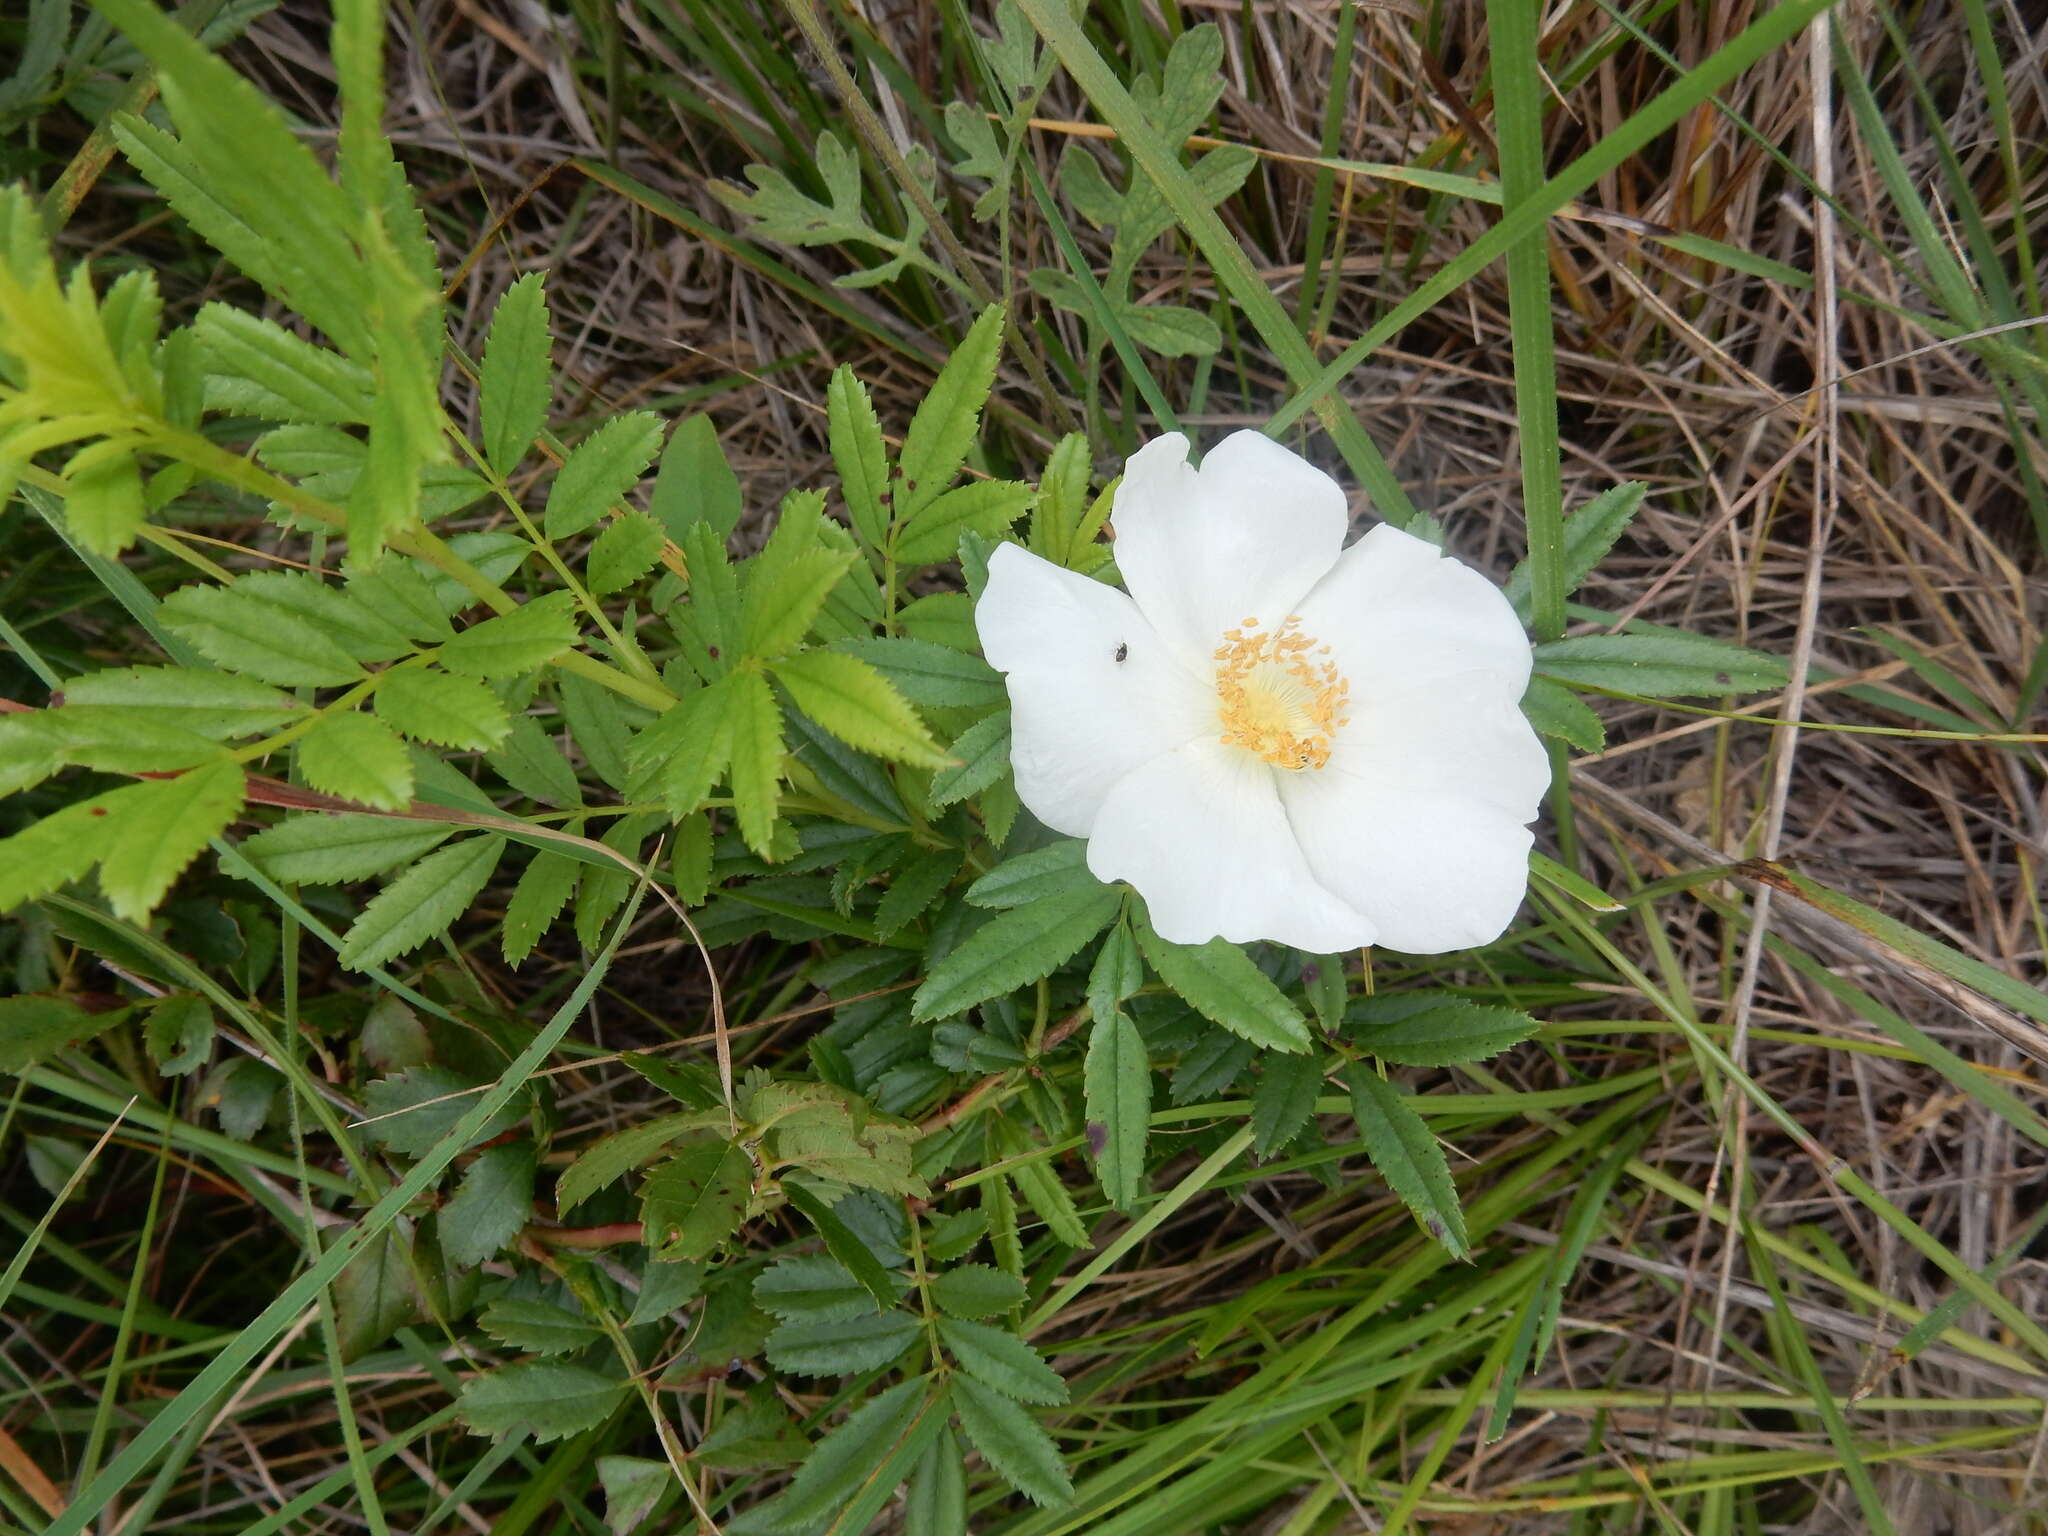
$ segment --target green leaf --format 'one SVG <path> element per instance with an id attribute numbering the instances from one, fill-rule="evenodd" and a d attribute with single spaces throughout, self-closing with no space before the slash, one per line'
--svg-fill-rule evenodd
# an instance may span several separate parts
<path id="1" fill-rule="evenodd" d="M 544 803 L 565 807 L 579 806 L 583 795 L 574 770 L 556 740 L 529 714 L 510 715 L 506 740 L 485 758 L 514 789 Z"/>
<path id="2" fill-rule="evenodd" d="M 956 1318 L 981 1319 L 1001 1314 L 1021 1305 L 1027 1293 L 1022 1280 L 986 1265 L 966 1264 L 944 1271 L 931 1281 L 930 1290 L 932 1299 L 940 1309 Z"/>
<path id="3" fill-rule="evenodd" d="M 788 691 L 797 708 L 823 728 L 858 750 L 915 766 L 942 767 L 949 761 L 909 704 L 881 674 L 861 660 L 834 651 L 812 650 L 787 657 L 773 665 L 774 675 Z"/>
<path id="4" fill-rule="evenodd" d="M 887 451 L 878 420 L 866 389 L 848 364 L 840 364 L 832 374 L 827 391 L 828 438 L 851 524 L 865 548 L 878 551 L 883 547 L 890 522 Z"/>
<path id="5" fill-rule="evenodd" d="M 789 1204 L 808 1220 L 824 1242 L 829 1253 L 868 1291 L 879 1307 L 888 1308 L 897 1305 L 899 1285 L 869 1248 L 829 1203 L 797 1180 L 785 1180 L 782 1187 Z"/>
<path id="6" fill-rule="evenodd" d="M 825 1322 L 809 1321 L 782 1323 L 768 1338 L 766 1349 L 769 1362 L 779 1369 L 814 1376 L 838 1375 L 881 1368 L 896 1359 L 921 1333 L 917 1320 L 904 1312 L 894 1311 L 862 1317 Z"/>
<path id="7" fill-rule="evenodd" d="M 934 642 L 896 637 L 872 637 L 838 643 L 834 649 L 857 657 L 881 673 L 907 699 L 916 704 L 932 706 L 995 707 L 1008 702 L 1003 678 L 980 657 Z"/>
<path id="8" fill-rule="evenodd" d="M 1094 536 L 1094 529 L 1084 530 L 1090 510 L 1087 492 L 1092 473 L 1092 460 L 1088 441 L 1084 434 L 1071 433 L 1061 439 L 1046 462 L 1033 508 L 1028 540 L 1029 550 L 1054 563 L 1072 568 Z"/>
<path id="9" fill-rule="evenodd" d="M 775 824 L 779 814 L 780 781 L 784 754 L 781 713 L 766 679 L 757 671 L 734 672 L 730 677 L 731 787 L 736 818 L 743 838 L 757 856 L 772 861 Z"/>
<path id="10" fill-rule="evenodd" d="M 1142 958 L 1128 922 L 1119 921 L 1101 947 L 1091 967 L 1086 994 L 1093 1016 L 1099 1020 L 1108 1018 L 1124 1000 L 1138 991 L 1144 985 L 1145 973 Z"/>
<path id="11" fill-rule="evenodd" d="M 402 741 L 389 727 L 363 713 L 341 712 L 324 718 L 297 743 L 298 766 L 305 780 L 315 789 L 379 809 L 404 810 L 411 804 L 414 788 L 413 765 Z"/>
<path id="12" fill-rule="evenodd" d="M 414 561 L 389 553 L 374 564 L 357 568 L 346 582 L 347 597 L 405 637 L 437 643 L 451 639 L 454 633 L 435 588 Z M 515 537 L 515 551 L 523 552 L 528 546 Z M 472 599 L 465 589 L 460 600 L 465 605 Z"/>
<path id="13" fill-rule="evenodd" d="M 493 834 L 468 839 L 432 854 L 408 870 L 371 900 L 348 930 L 338 956 L 344 967 L 366 971 L 412 950 L 452 924 L 467 911 L 490 878 L 504 849 L 504 839 Z"/>
<path id="14" fill-rule="evenodd" d="M 147 1014 L 143 1029 L 145 1044 L 150 1056 L 164 1076 L 184 1076 L 203 1067 L 208 1061 L 217 1026 L 211 1009 L 204 999 L 191 993 L 174 993 L 160 1000 Z M 7 1030 L 0 1025 L 0 1038 L 4 1038 Z"/>
<path id="15" fill-rule="evenodd" d="M 540 1355 L 565 1354 L 604 1338 L 604 1330 L 595 1323 L 550 1302 L 532 1298 L 503 1297 L 487 1305 L 476 1320 L 486 1333 L 508 1348 Z"/>
<path id="16" fill-rule="evenodd" d="M 1292 1141 L 1310 1119 L 1323 1082 L 1324 1064 L 1316 1055 L 1271 1055 L 1260 1062 L 1259 1075 L 1253 1094 L 1254 1149 L 1258 1158 L 1267 1158 Z"/>
<path id="17" fill-rule="evenodd" d="M 953 1536 L 969 1530 L 965 1457 L 950 1429 L 943 1429 L 922 1455 L 911 1478 L 905 1500 L 903 1536 Z"/>
<path id="18" fill-rule="evenodd" d="M 464 1423 L 479 1433 L 503 1437 L 520 1431 L 530 1432 L 536 1441 L 547 1442 L 599 1427 L 628 1396 L 629 1385 L 583 1367 L 559 1362 L 538 1361 L 518 1363 L 468 1380 L 463 1387 L 457 1409 Z"/>
<path id="19" fill-rule="evenodd" d="M 1220 349 L 1223 339 L 1221 330 L 1209 316 L 1188 307 L 1175 305 L 1125 305 L 1118 308 L 1118 319 L 1133 342 L 1149 351 L 1168 358 L 1211 356 Z"/>
<path id="20" fill-rule="evenodd" d="M 359 662 L 387 661 L 406 654 L 414 648 L 408 631 L 390 622 L 373 607 L 357 599 L 353 587 L 338 588 L 304 572 L 267 570 L 240 577 L 231 589 L 240 599 L 267 613 L 286 612 L 322 635 L 330 648 L 341 650 Z"/>
<path id="21" fill-rule="evenodd" d="M 1535 646 L 1536 673 L 1567 685 L 1658 697 L 1708 697 L 1780 689 L 1788 682 L 1787 668 L 1779 659 L 1723 641 L 1664 629 L 1655 633 L 1630 632 L 1573 636 Z"/>
<path id="22" fill-rule="evenodd" d="M 632 741 L 627 751 L 635 779 L 653 778 L 670 817 L 678 820 L 696 811 L 731 761 L 734 747 L 734 718 L 741 705 L 741 673 L 731 673 L 702 689 L 687 694 Z"/>
<path id="23" fill-rule="evenodd" d="M 440 1211 L 440 1239 L 444 1255 L 450 1264 L 468 1268 L 482 1264 L 510 1243 L 531 1218 L 535 1176 L 535 1149 L 528 1141 L 489 1147 L 479 1154 Z"/>
<path id="24" fill-rule="evenodd" d="M 371 1082 L 363 1092 L 369 1134 L 399 1154 L 415 1158 L 425 1158 L 456 1129 L 484 1089 L 477 1082 L 451 1069 L 429 1066 L 412 1068 Z M 492 1139 L 518 1121 L 526 1111 L 523 1101 L 515 1098 L 467 1139 L 465 1147 Z"/>
<path id="25" fill-rule="evenodd" d="M 1072 889 L 1108 889 L 1086 867 L 1086 843 L 1079 839 L 1062 839 L 1032 852 L 1006 860 L 975 881 L 966 892 L 965 899 L 972 904 L 991 909 L 1005 909 L 1023 906 Z"/>
<path id="26" fill-rule="evenodd" d="M 474 679 L 407 666 L 384 673 L 374 697 L 376 713 L 395 729 L 416 740 L 458 749 L 487 750 L 504 742 L 512 727 L 502 703 L 492 691 Z"/>
<path id="27" fill-rule="evenodd" d="M 487 679 L 515 677 L 549 662 L 576 643 L 576 629 L 572 613 L 573 593 L 555 592 L 531 600 L 514 611 L 470 626 L 440 648 L 437 659 L 450 671 Z"/>
<path id="28" fill-rule="evenodd" d="M 780 657 L 799 646 L 815 624 L 829 597 L 858 557 L 851 551 L 835 550 L 822 544 L 773 559 L 766 553 L 749 563 L 743 618 L 742 648 L 748 655 L 765 660 Z"/>
<path id="29" fill-rule="evenodd" d="M 873 920 L 877 939 L 887 940 L 924 913 L 951 883 L 960 868 L 960 854 L 955 848 L 931 850 L 920 855 L 897 873 L 876 908 Z"/>
<path id="30" fill-rule="evenodd" d="M 937 1321 L 937 1332 L 947 1348 L 970 1375 L 1007 1397 L 1023 1402 L 1049 1406 L 1063 1404 L 1069 1399 L 1066 1384 L 1028 1343 L 1009 1332 L 985 1324 L 945 1317 Z"/>
<path id="31" fill-rule="evenodd" d="M 1325 1032 L 1335 1031 L 1342 1022 L 1348 989 L 1345 967 L 1345 956 L 1340 954 L 1304 956 L 1301 973 L 1302 982 L 1318 1023 Z"/>
<path id="32" fill-rule="evenodd" d="M 541 272 L 523 275 L 506 290 L 493 312 L 481 364 L 480 413 L 485 458 L 501 477 L 508 476 L 525 456 L 544 425 L 552 393 L 550 321 Z"/>
<path id="33" fill-rule="evenodd" d="M 681 1490 L 667 1461 L 617 1455 L 598 1456 L 596 1463 L 599 1482 L 605 1493 L 605 1527 L 610 1536 L 630 1536 Z"/>
<path id="34" fill-rule="evenodd" d="M 1444 1152 L 1420 1117 L 1406 1102 L 1406 1094 L 1379 1076 L 1369 1064 L 1353 1063 L 1346 1073 L 1355 1117 L 1368 1157 L 1421 1224 L 1455 1259 L 1470 1257 L 1463 1218 Z"/>
<path id="35" fill-rule="evenodd" d="M 295 815 L 239 843 L 238 850 L 268 877 L 286 884 L 326 884 L 365 879 L 427 854 L 455 830 L 447 824 L 357 813 L 306 813 Z"/>
<path id="36" fill-rule="evenodd" d="M 709 416 L 697 415 L 678 423 L 662 456 L 651 498 L 651 512 L 667 531 L 669 538 L 681 546 L 690 523 L 702 521 L 720 542 L 732 535 L 744 508 L 741 487 L 717 438 L 716 425 Z"/>
<path id="37" fill-rule="evenodd" d="M 953 1394 L 954 1407 L 970 1440 L 997 1472 L 1033 1502 L 1045 1507 L 1072 1501 L 1075 1492 L 1051 1437 L 1023 1408 L 971 1378 L 955 1378 Z"/>
<path id="38" fill-rule="evenodd" d="M 425 1314 L 413 1267 L 414 1244 L 389 1227 L 370 1238 L 331 1287 L 339 1351 L 344 1362 L 355 1360 L 370 1352 L 398 1328 L 421 1320 Z M 240 1140 L 253 1134 L 263 1115 L 259 1110 L 252 1122 L 229 1131 Z M 222 1105 L 222 1128 L 228 1129 L 231 1118 L 225 1098 Z M 245 1071 L 237 1081 L 252 1081 Z M 268 1087 L 262 1090 L 267 1108 Z"/>
<path id="39" fill-rule="evenodd" d="M 0 840 L 0 911 L 6 911 L 83 877 L 127 833 L 123 810 L 137 786 L 127 786 L 72 804 L 35 822 L 11 838 Z"/>
<path id="40" fill-rule="evenodd" d="M 1417 1066 L 1443 1066 L 1486 1059 L 1533 1035 L 1541 1025 L 1532 1016 L 1519 1010 L 1478 1004 L 1451 995 L 1423 993 L 1396 993 L 1360 999 L 1349 1009 L 1347 1034 L 1362 1049 L 1394 1063 Z"/>
<path id="41" fill-rule="evenodd" d="M 1031 904 L 1005 911 L 980 928 L 931 969 L 912 1000 L 913 1018 L 923 1020 L 948 1017 L 994 996 L 1010 992 L 1059 968 L 1116 918 L 1123 898 L 1113 887 L 1077 883 Z"/>
<path id="42" fill-rule="evenodd" d="M 7 788 L 27 787 L 67 763 L 113 773 L 140 773 L 184 769 L 221 756 L 223 750 L 209 738 L 130 707 L 66 703 L 63 707 L 0 718 L 0 739 L 4 739 L 7 768 L 3 781 Z"/>
<path id="43" fill-rule="evenodd" d="M 659 564 L 665 536 L 661 525 L 646 513 L 628 510 L 608 525 L 593 543 L 586 558 L 586 581 L 590 591 L 601 596 L 626 589 Z"/>
<path id="44" fill-rule="evenodd" d="M 117 916 L 135 922 L 144 921 L 183 870 L 244 806 L 247 780 L 239 763 L 225 757 L 169 778 L 134 785 L 125 789 L 120 834 L 107 850 L 100 869 L 100 884 Z"/>
<path id="45" fill-rule="evenodd" d="M 1029 484 L 986 479 L 953 489 L 923 504 L 909 516 L 895 542 L 894 555 L 900 566 L 915 567 L 954 559 L 962 533 L 970 531 L 990 539 L 1001 538 L 1030 508 L 1035 492 Z"/>
<path id="46" fill-rule="evenodd" d="M 1199 946 L 1175 945 L 1159 938 L 1147 923 L 1137 929 L 1138 942 L 1153 971 L 1172 990 L 1204 1016 L 1256 1046 L 1287 1052 L 1307 1052 L 1311 1043 L 1306 1021 L 1278 987 L 1234 944 L 1218 939 Z"/>
<path id="47" fill-rule="evenodd" d="M 778 1536 L 782 1533 L 819 1533 L 836 1524 L 835 1536 L 856 1536 L 868 1523 L 853 1524 L 850 1517 L 861 1512 L 854 1507 L 872 1499 L 878 1507 L 945 1425 L 944 1395 L 934 1395 L 929 1377 L 915 1377 L 874 1395 L 809 1451 L 784 1494 L 724 1525 L 735 1536 Z"/>
<path id="48" fill-rule="evenodd" d="M 81 1044 L 128 1016 L 128 1009 L 117 1008 L 93 1015 L 68 999 L 48 996 L 15 996 L 0 998 L 0 1073 L 15 1075 L 64 1049 Z"/>
<path id="49" fill-rule="evenodd" d="M 1011 1166 L 1010 1176 L 1057 1240 L 1073 1248 L 1082 1249 L 1089 1247 L 1089 1235 L 1072 1197 L 1046 1162 L 1038 1159 L 1028 1159 Z M 1030 1143 L 1020 1138 L 1020 1151 Z"/>
<path id="50" fill-rule="evenodd" d="M 934 775 L 926 798 L 935 811 L 986 789 L 1010 770 L 1011 713 L 1004 707 L 968 728 L 945 751 L 955 762 Z"/>
<path id="51" fill-rule="evenodd" d="M 768 1267 L 754 1282 L 755 1304 L 784 1321 L 800 1320 L 827 1323 L 874 1315 L 879 1310 L 876 1299 L 845 1267 L 830 1257 L 807 1255 L 783 1259 Z"/>
<path id="52" fill-rule="evenodd" d="M 1562 525 L 1562 595 L 1568 595 L 1579 588 L 1633 520 L 1640 508 L 1647 490 L 1645 483 L 1632 480 L 1612 487 L 1566 517 Z M 1533 596 L 1529 566 L 1525 560 L 1513 570 L 1503 590 L 1525 626 L 1533 620 Z"/>
<path id="53" fill-rule="evenodd" d="M 1121 1009 L 1113 1008 L 1106 1016 L 1098 1015 L 1091 1031 L 1084 1071 L 1086 1133 L 1105 1194 L 1119 1210 L 1133 1209 L 1142 1190 L 1152 1091 L 1151 1069 L 1145 1043 L 1135 1024 Z"/>
<path id="54" fill-rule="evenodd" d="M 738 1229 L 753 1191 L 754 1165 L 743 1148 L 712 1133 L 701 1133 L 677 1145 L 671 1158 L 647 1176 L 641 1189 L 643 1229 L 649 1247 L 659 1259 L 704 1259 Z"/>
<path id="55" fill-rule="evenodd" d="M 550 540 L 559 541 L 581 533 L 596 523 L 637 484 L 661 448 L 662 421 L 650 412 L 629 412 L 607 422 L 571 451 L 552 484 L 543 515 L 544 531 Z"/>
<path id="56" fill-rule="evenodd" d="M 97 453 L 89 463 L 81 466 L 84 452 L 72 460 L 66 475 L 65 512 L 67 525 L 85 547 L 104 558 L 112 559 L 133 543 L 146 518 L 140 469 L 132 453 Z"/>
<path id="57" fill-rule="evenodd" d="M 701 1127 L 697 1115 L 675 1113 L 657 1117 L 606 1136 L 586 1148 L 562 1173 L 556 1187 L 557 1211 L 564 1216 L 591 1196 L 631 1170 L 654 1160 L 672 1143 Z"/>
<path id="58" fill-rule="evenodd" d="M 900 470 L 906 494 L 898 514 L 907 519 L 939 496 L 957 476 L 977 432 L 980 414 L 991 389 L 1002 344 L 1005 315 L 1001 306 L 992 305 L 976 319 L 939 375 L 911 421 L 900 457 Z"/>
<path id="59" fill-rule="evenodd" d="M 332 686 L 350 684 L 363 677 L 363 669 L 335 645 L 331 636 L 296 613 L 250 594 L 239 582 L 233 587 L 185 586 L 166 596 L 158 612 L 164 626 L 219 666 L 270 683 L 288 686 Z"/>
<path id="60" fill-rule="evenodd" d="M 93 672 L 68 681 L 63 690 L 65 707 L 108 706 L 146 714 L 167 725 L 214 739 L 232 739 L 275 729 L 303 717 L 306 708 L 291 696 L 254 679 L 226 673 L 171 666 L 149 666 Z"/>
<path id="61" fill-rule="evenodd" d="M 1559 739 L 1583 751 L 1598 752 L 1605 744 L 1605 730 L 1601 719 L 1583 700 L 1562 684 L 1541 676 L 1532 676 L 1521 703 L 1522 711 L 1533 727 L 1541 734 Z"/>
<path id="62" fill-rule="evenodd" d="M 230 304 L 215 302 L 202 306 L 190 329 L 204 377 L 204 399 L 207 410 L 284 422 L 348 425 L 368 422 L 376 383 L 370 371 L 340 354 L 300 338 L 273 321 Z"/>
<path id="63" fill-rule="evenodd" d="M 431 1062 L 434 1053 L 431 1038 L 416 1014 L 393 993 L 384 993 L 371 1006 L 364 1020 L 359 1042 L 364 1059 L 383 1072 L 399 1072 Z"/>

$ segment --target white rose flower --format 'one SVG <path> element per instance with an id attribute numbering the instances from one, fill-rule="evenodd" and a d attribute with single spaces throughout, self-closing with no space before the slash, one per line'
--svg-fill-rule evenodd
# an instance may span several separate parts
<path id="1" fill-rule="evenodd" d="M 1331 478 L 1257 431 L 1234 433 L 1191 468 L 1185 436 L 1163 435 L 1129 459 L 1112 508 L 1116 558 L 1130 595 L 1006 544 L 995 551 L 974 617 L 989 662 L 1008 675 L 1015 782 L 1022 803 L 1052 829 L 1087 840 L 1088 867 L 1101 881 L 1127 880 L 1145 898 L 1155 930 L 1172 943 L 1269 940 L 1324 954 L 1373 943 L 1424 955 L 1489 943 L 1506 929 L 1526 890 L 1530 830 L 1550 778 L 1546 754 L 1518 707 L 1532 668 L 1529 642 L 1505 595 L 1477 571 L 1387 524 L 1345 548 L 1347 498 Z"/>

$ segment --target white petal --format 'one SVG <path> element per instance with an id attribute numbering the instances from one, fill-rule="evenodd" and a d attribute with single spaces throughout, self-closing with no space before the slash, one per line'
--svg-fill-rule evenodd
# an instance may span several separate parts
<path id="1" fill-rule="evenodd" d="M 1428 542 L 1382 523 L 1346 549 L 1333 568 L 1297 606 L 1304 632 L 1333 647 L 1336 662 L 1352 685 L 1352 700 L 1371 705 L 1383 689 L 1458 680 L 1467 697 L 1478 690 L 1493 698 L 1518 701 L 1527 686 L 1532 660 L 1529 640 L 1504 593 L 1477 570 L 1443 554 Z"/>
<path id="2" fill-rule="evenodd" d="M 1117 565 L 1140 608 L 1164 637 L 1200 657 L 1209 657 L 1225 632 L 1252 616 L 1269 625 L 1279 622 L 1336 561 L 1348 524 L 1348 504 L 1340 486 L 1310 463 L 1257 431 L 1239 431 L 1209 452 L 1199 472 L 1188 467 L 1186 438 L 1172 433 L 1148 444 L 1129 460 L 1111 512 Z"/>
<path id="3" fill-rule="evenodd" d="M 1218 936 L 1236 942 L 1271 940 L 1321 954 L 1373 943 L 1375 927 L 1314 879 L 1280 802 L 1273 769 L 1252 755 L 1205 737 L 1142 766 L 1117 783 L 1104 802 L 1088 845 L 1088 867 L 1102 881 L 1127 880 L 1145 898 L 1154 929 L 1169 942 L 1198 945 Z"/>
<path id="4" fill-rule="evenodd" d="M 1347 726 L 1339 731 L 1325 774 L 1358 779 L 1369 793 L 1435 791 L 1467 799 L 1525 823 L 1535 819 L 1552 778 L 1548 756 L 1516 700 L 1501 696 L 1497 673 L 1442 676 L 1426 684 L 1407 684 L 1376 672 L 1354 679 Z"/>
<path id="5" fill-rule="evenodd" d="M 1088 836 L 1110 787 L 1134 769 L 1217 727 L 1213 687 L 1186 671 L 1124 593 L 1044 561 L 1014 544 L 1003 544 L 991 555 L 987 585 L 975 609 L 976 625 L 989 663 L 1005 673 L 1012 706 L 1012 765 L 1020 799 L 1041 821 L 1070 836 Z"/>
<path id="6" fill-rule="evenodd" d="M 1531 833 L 1513 814 L 1453 793 L 1424 789 L 1378 790 L 1351 776 L 1324 771 L 1285 775 L 1281 788 L 1290 820 L 1317 878 L 1377 926 L 1379 944 L 1407 953 L 1434 954 L 1490 943 L 1506 929 L 1525 894 Z"/>

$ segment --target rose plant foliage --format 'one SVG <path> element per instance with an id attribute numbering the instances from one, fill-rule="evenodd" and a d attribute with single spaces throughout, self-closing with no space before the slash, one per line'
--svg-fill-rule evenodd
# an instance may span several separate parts
<path id="1" fill-rule="evenodd" d="M 1005 465 L 980 430 L 1005 343 L 1000 310 L 973 316 L 912 419 L 885 425 L 848 367 L 825 391 L 834 477 L 761 508 L 732 473 L 708 421 L 625 412 L 564 441 L 551 432 L 551 315 L 539 275 L 512 284 L 445 401 L 441 273 L 377 123 L 377 10 L 344 5 L 334 45 L 347 113 L 332 176 L 254 90 L 141 0 L 104 8 L 161 71 L 167 115 L 116 120 L 128 161 L 298 326 L 217 302 L 168 331 L 150 278 L 60 271 L 26 193 L 0 191 L 0 482 L 126 602 L 152 659 L 102 671 L 34 660 L 46 692 L 0 714 L 0 907 L 130 956 L 121 1006 L 88 1011 L 57 987 L 3 1001 L 0 1069 L 14 1074 L 123 1030 L 233 1138 L 277 1137 L 279 1090 L 299 1092 L 355 1170 L 312 1187 L 348 1233 L 300 1283 L 331 1298 L 350 1354 L 429 1318 L 474 1340 L 460 1412 L 480 1434 L 575 1435 L 637 1408 L 649 1387 L 720 1382 L 739 1360 L 763 1386 L 713 1385 L 719 1412 L 689 1457 L 724 1478 L 728 1531 L 861 1530 L 897 1492 L 964 1513 L 971 1473 L 1045 1505 L 1069 1498 L 1055 1332 L 1069 1259 L 1116 1240 L 1186 1156 L 1285 1158 L 1333 1182 L 1373 1166 L 1450 1257 L 1470 1250 L 1456 1184 L 1403 1078 L 1505 1049 L 1538 1024 L 1423 982 L 1369 989 L 1374 959 L 1511 943 L 1553 762 L 1600 739 L 1582 692 L 1723 695 L 1782 677 L 1767 657 L 1641 625 L 1529 647 L 1523 574 L 1502 587 L 1439 547 L 1439 530 L 1376 524 L 1306 458 L 1254 432 L 1224 438 L 1195 467 L 1186 437 L 1160 435 L 1116 471 L 1074 434 L 1033 464 Z M 806 957 L 787 995 L 714 999 L 620 1062 L 644 1085 L 645 1113 L 600 1134 L 534 1069 L 577 1027 L 628 931 L 698 955 L 762 935 Z M 173 893 L 197 860 L 365 980 L 304 1020 L 357 1114 L 328 1104 L 284 1024 L 274 952 L 238 951 L 236 988 L 217 986 L 190 956 Z M 495 913 L 502 965 L 576 954 L 577 991 L 531 1015 L 498 1007 L 443 957 L 481 932 Z M 647 1513 L 684 1493 L 654 1436 L 599 1470 L 618 1507 Z M 1581 580 L 1627 525 L 1642 489 L 1622 486 L 1567 521 L 1567 566 Z M 275 524 L 278 560 L 227 558 L 186 529 L 218 511 Z M 804 1054 L 751 1063 L 749 1026 L 809 999 Z M 141 541 L 184 561 L 189 581 L 151 593 L 119 563 Z M 602 1264 L 562 1232 L 635 1230 Z M 1161 1092 L 1182 1135 L 1150 1141 Z M 1552 895 L 1586 888 L 1538 859 Z"/>

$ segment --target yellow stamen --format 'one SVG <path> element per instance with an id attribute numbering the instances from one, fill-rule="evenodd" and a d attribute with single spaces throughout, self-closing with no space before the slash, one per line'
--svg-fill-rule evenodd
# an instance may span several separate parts
<path id="1" fill-rule="evenodd" d="M 1336 729 L 1344 724 L 1349 684 L 1328 657 L 1331 649 L 1299 631 L 1299 616 L 1289 615 L 1277 629 L 1261 633 L 1255 617 L 1226 632 L 1212 656 L 1217 663 L 1216 685 L 1223 742 L 1249 750 L 1275 766 L 1292 771 L 1326 766 Z"/>

